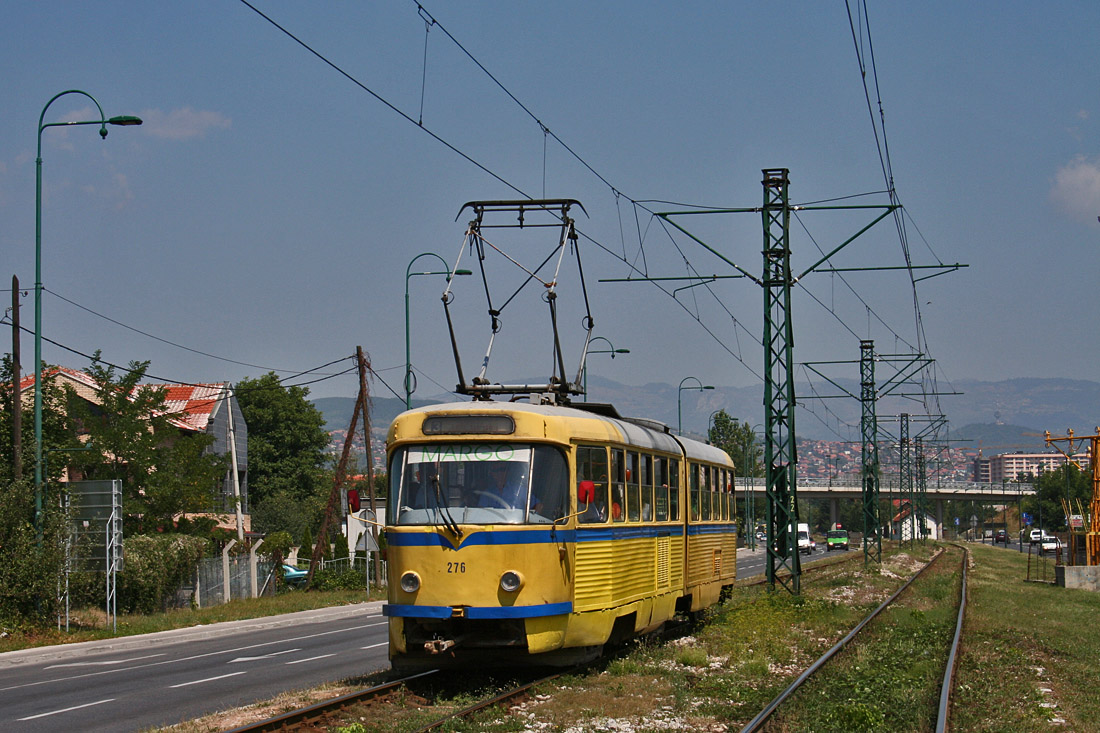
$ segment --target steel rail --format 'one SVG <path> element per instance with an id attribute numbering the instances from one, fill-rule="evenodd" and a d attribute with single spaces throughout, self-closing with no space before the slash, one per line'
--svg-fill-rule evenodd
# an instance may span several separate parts
<path id="1" fill-rule="evenodd" d="M 859 553 L 852 552 L 843 556 L 830 558 L 826 557 L 815 560 L 803 566 L 802 571 L 803 576 L 813 572 L 834 567 L 847 562 L 857 560 L 863 556 Z M 749 582 L 749 578 L 755 578 L 757 575 L 764 576 L 763 572 L 756 575 L 748 576 L 743 583 L 738 583 L 736 587 L 745 588 L 767 584 L 767 578 L 763 577 L 759 580 Z M 781 576 L 777 576 L 776 580 L 789 578 L 790 574 L 785 574 Z M 826 560 L 832 560 L 832 562 L 823 562 Z"/>
<path id="2" fill-rule="evenodd" d="M 759 730 L 776 709 L 819 669 L 842 649 L 872 620 L 882 611 L 892 603 L 918 578 L 944 555 L 945 551 L 941 549 L 935 557 L 865 618 L 845 636 L 816 661 L 782 692 L 775 698 L 754 718 L 742 729 L 740 733 L 752 733 Z"/>
<path id="3" fill-rule="evenodd" d="M 967 576 L 970 552 L 968 548 L 963 547 L 962 575 L 959 608 L 955 631 L 948 659 L 941 689 L 936 729 L 936 733 L 944 733 L 947 729 L 950 705 L 950 695 L 953 688 L 954 674 L 957 662 L 957 654 L 961 638 L 967 601 Z"/>
<path id="4" fill-rule="evenodd" d="M 575 668 L 567 671 L 559 672 L 506 691 L 486 700 L 475 703 L 468 707 L 445 716 L 423 727 L 416 729 L 416 733 L 421 733 L 434 730 L 456 719 L 464 718 L 479 711 L 522 695 L 532 688 L 536 686 L 558 678 L 568 673 L 574 673 Z"/>
<path id="5" fill-rule="evenodd" d="M 273 717 L 226 731 L 226 733 L 256 733 L 287 730 L 299 725 L 312 718 L 318 717 L 342 708 L 391 693 L 412 680 L 434 674 L 439 670 L 431 670 L 363 690 L 347 694 Z"/>

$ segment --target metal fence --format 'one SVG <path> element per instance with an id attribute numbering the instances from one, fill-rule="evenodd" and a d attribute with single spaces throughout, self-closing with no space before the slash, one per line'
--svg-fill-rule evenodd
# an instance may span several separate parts
<path id="1" fill-rule="evenodd" d="M 270 561 L 257 561 L 256 566 L 256 579 L 253 585 L 249 556 L 245 555 L 229 555 L 228 560 L 230 597 L 225 598 L 225 563 L 221 557 L 201 559 L 191 581 L 179 587 L 170 606 L 174 608 L 207 607 L 223 604 L 231 600 L 253 597 L 251 588 L 256 587 L 256 596 L 273 596 L 275 592 L 274 564 Z M 362 574 L 369 586 L 372 582 L 372 574 L 377 563 L 382 585 L 386 584 L 386 563 L 378 559 L 378 553 L 371 553 L 371 557 L 344 558 L 320 562 L 319 568 L 340 571 L 350 570 Z M 307 558 L 298 562 L 298 567 L 308 568 L 310 563 Z"/>
<path id="2" fill-rule="evenodd" d="M 194 576 L 190 582 L 177 589 L 173 606 L 178 608 L 215 606 L 225 603 L 232 599 L 251 598 L 253 586 L 249 559 L 247 555 L 229 556 L 229 580 L 230 598 L 225 597 L 225 577 L 222 557 L 200 559 Z M 274 596 L 273 563 L 269 561 L 258 561 L 256 568 L 256 580 L 257 596 Z"/>

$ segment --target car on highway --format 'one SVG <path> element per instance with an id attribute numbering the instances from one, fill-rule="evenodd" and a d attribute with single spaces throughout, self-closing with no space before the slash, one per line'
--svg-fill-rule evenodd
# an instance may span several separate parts
<path id="1" fill-rule="evenodd" d="M 1043 530 L 1037 529 L 1033 529 L 1030 531 L 1029 542 L 1032 546 L 1033 545 L 1040 543 L 1044 534 Z"/>
<path id="2" fill-rule="evenodd" d="M 832 529 L 827 532 L 826 539 L 826 551 L 831 551 L 835 549 L 845 551 L 849 549 L 849 536 L 847 530 L 841 529 Z"/>
<path id="3" fill-rule="evenodd" d="M 808 523 L 799 523 L 797 526 L 797 546 L 800 553 L 805 554 L 812 554 L 816 548 L 816 544 L 811 537 Z"/>
<path id="4" fill-rule="evenodd" d="M 1007 531 L 1003 529 L 996 531 L 993 540 L 994 544 L 998 543 L 1003 543 L 1007 545 L 1009 541 L 1009 539 Z"/>
<path id="5" fill-rule="evenodd" d="M 1062 546 L 1059 538 L 1052 535 L 1048 535 L 1044 533 L 1040 542 L 1040 553 L 1056 553 Z"/>

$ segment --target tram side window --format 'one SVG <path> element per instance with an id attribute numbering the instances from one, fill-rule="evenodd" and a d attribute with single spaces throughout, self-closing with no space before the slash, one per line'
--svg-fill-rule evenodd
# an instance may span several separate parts
<path id="1" fill-rule="evenodd" d="M 668 458 L 657 458 L 655 462 L 654 485 L 655 483 L 655 499 L 654 503 L 655 511 L 655 519 L 662 522 L 669 520 L 669 491 Z"/>
<path id="2" fill-rule="evenodd" d="M 728 475 L 726 469 L 719 469 L 719 482 L 718 486 L 720 507 L 720 518 L 724 521 L 728 521 L 730 517 L 729 497 L 728 488 Z"/>
<path id="3" fill-rule="evenodd" d="M 654 490 L 653 457 L 650 455 L 641 455 L 641 469 L 640 476 L 642 511 L 642 521 L 652 521 L 654 518 Z"/>
<path id="4" fill-rule="evenodd" d="M 585 480 L 593 481 L 594 487 L 594 495 L 586 510 L 581 503 L 576 509 L 581 512 L 578 519 L 582 523 L 602 523 L 607 521 L 609 502 L 608 465 L 607 450 L 602 447 L 586 447 L 582 446 L 577 449 L 577 477 L 578 483 Z"/>
<path id="5" fill-rule="evenodd" d="M 699 472 L 700 468 L 697 464 L 688 464 L 688 472 L 690 484 L 690 515 L 691 521 L 698 521 L 700 517 L 700 508 L 701 504 Z"/>
<path id="6" fill-rule="evenodd" d="M 611 449 L 611 516 L 614 522 L 624 522 L 626 517 L 625 508 L 626 503 L 625 488 L 625 461 L 624 452 L 620 449 Z"/>
<path id="7" fill-rule="evenodd" d="M 672 521 L 679 521 L 680 493 L 680 461 L 672 458 L 669 462 L 668 472 L 669 500 L 669 519 Z"/>
<path id="8" fill-rule="evenodd" d="M 712 481 L 712 519 L 719 521 L 722 519 L 722 495 L 721 470 L 715 467 L 711 469 Z"/>
<path id="9" fill-rule="evenodd" d="M 626 475 L 627 483 L 627 516 L 630 521 L 638 521 L 640 517 L 640 511 L 641 507 L 639 485 L 639 453 L 631 451 L 626 453 L 627 469 Z"/>
<path id="10" fill-rule="evenodd" d="M 700 466 L 700 470 L 702 474 L 701 481 L 702 485 L 701 490 L 702 501 L 701 502 L 701 521 L 709 521 L 712 515 L 713 485 L 712 476 L 714 467 Z"/>

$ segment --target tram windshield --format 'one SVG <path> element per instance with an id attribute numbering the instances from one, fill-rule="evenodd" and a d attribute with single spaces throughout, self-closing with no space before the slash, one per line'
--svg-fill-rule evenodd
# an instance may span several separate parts
<path id="1" fill-rule="evenodd" d="M 393 455 L 390 464 L 390 495 L 387 504 L 388 522 L 395 525 L 474 524 L 548 524 L 566 515 L 568 507 L 568 464 L 562 452 L 552 446 L 518 443 L 434 443 L 399 448 Z"/>

